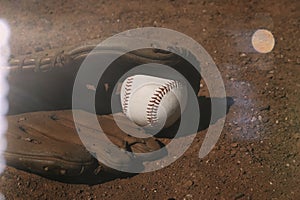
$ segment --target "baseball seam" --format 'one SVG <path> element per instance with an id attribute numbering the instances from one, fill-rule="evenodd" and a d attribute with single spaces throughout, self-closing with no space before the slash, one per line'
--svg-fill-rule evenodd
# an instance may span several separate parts
<path id="1" fill-rule="evenodd" d="M 127 115 L 129 103 L 129 99 L 131 94 L 132 86 L 134 78 L 132 77 L 130 77 L 126 80 L 125 84 L 124 93 L 123 103 L 122 101 L 123 106 L 123 110 L 124 114 L 126 114 Z"/>
<path id="2" fill-rule="evenodd" d="M 153 95 L 150 100 L 146 109 L 147 121 L 151 126 L 155 125 L 158 121 L 159 120 L 157 115 L 159 106 L 164 96 L 170 92 L 172 90 L 176 88 L 179 88 L 180 82 L 176 81 L 170 81 L 166 83 L 158 88 Z"/>

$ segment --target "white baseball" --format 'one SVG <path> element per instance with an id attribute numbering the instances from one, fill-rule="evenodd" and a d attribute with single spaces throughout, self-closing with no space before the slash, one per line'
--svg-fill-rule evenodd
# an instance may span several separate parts
<path id="1" fill-rule="evenodd" d="M 187 88 L 182 82 L 174 80 L 160 78 L 151 76 L 141 75 L 136 75 L 127 78 L 123 83 L 121 89 L 121 98 L 122 108 L 125 115 L 131 120 L 138 125 L 147 128 L 159 128 L 168 127 L 178 120 L 180 116 L 186 105 L 187 99 Z"/>

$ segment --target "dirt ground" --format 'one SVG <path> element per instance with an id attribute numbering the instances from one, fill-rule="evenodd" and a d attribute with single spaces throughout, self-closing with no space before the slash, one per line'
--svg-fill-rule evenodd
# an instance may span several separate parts
<path id="1" fill-rule="evenodd" d="M 210 0 L 199 1 L 195 0 L 144 1 L 138 0 L 121 1 L 105 0 L 67 1 L 9 0 L 0 0 L 0 18 L 5 18 L 11 27 L 11 53 L 15 56 L 60 47 L 94 39 L 104 39 L 112 35 L 132 28 L 153 26 L 169 28 L 190 36 L 202 45 L 212 57 L 221 73 L 225 84 L 227 96 L 234 100 L 229 110 L 221 137 L 213 150 L 203 159 L 198 159 L 198 152 L 205 136 L 206 130 L 200 131 L 192 145 L 184 155 L 171 165 L 158 171 L 140 174 L 131 177 L 117 179 L 97 185 L 67 184 L 47 179 L 8 167 L 0 177 L 0 191 L 8 199 L 156 199 L 281 199 L 300 199 L 300 105 L 300 2 L 296 0 L 254 0 L 248 1 L 228 0 L 224 1 Z M 274 35 L 276 44 L 272 52 L 263 54 L 254 51 L 248 36 L 260 28 L 269 29 Z M 205 84 L 199 95 L 207 95 Z"/>

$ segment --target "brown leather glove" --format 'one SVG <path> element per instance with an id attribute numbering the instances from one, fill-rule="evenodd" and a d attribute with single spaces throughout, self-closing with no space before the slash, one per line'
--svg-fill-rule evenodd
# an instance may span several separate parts
<path id="1" fill-rule="evenodd" d="M 77 48 L 68 47 L 63 49 L 40 52 L 36 54 L 16 57 L 10 60 L 10 67 L 7 68 L 10 72 L 8 79 L 10 87 L 10 91 L 8 96 L 10 104 L 9 109 L 9 114 L 13 114 L 43 110 L 70 109 L 72 104 L 72 95 L 74 83 L 78 70 L 85 59 L 88 55 L 99 61 L 115 55 L 119 56 L 105 71 L 97 85 L 89 85 L 89 82 L 82 82 L 79 89 L 81 94 L 86 98 L 96 96 L 96 112 L 99 114 L 109 114 L 112 112 L 111 107 L 111 100 L 114 95 L 119 95 L 113 91 L 119 80 L 125 73 L 137 66 L 149 63 L 154 63 L 166 65 L 176 70 L 180 73 L 188 80 L 194 91 L 197 94 L 199 90 L 201 77 L 197 70 L 187 61 L 180 56 L 188 57 L 195 60 L 194 56 L 186 50 L 178 48 L 174 48 L 178 55 L 173 53 L 157 49 L 142 49 L 125 53 L 124 47 L 97 47 L 94 45 L 84 45 Z M 159 71 L 157 76 L 159 76 L 172 79 L 167 72 L 164 73 Z M 96 62 L 90 66 L 101 69 L 107 66 L 102 66 Z M 78 109 L 86 109 L 84 105 L 79 105 Z M 93 51 L 92 55 L 88 54 Z"/>
<path id="2" fill-rule="evenodd" d="M 143 139 L 131 137 L 120 129 L 111 116 L 111 98 L 120 99 L 114 89 L 122 75 L 140 64 L 155 63 L 167 65 L 178 71 L 189 81 L 194 93 L 198 93 L 201 78 L 198 72 L 193 66 L 180 56 L 183 54 L 193 56 L 186 51 L 178 49 L 179 55 L 165 51 L 157 49 L 141 49 L 124 54 L 124 49 L 120 47 L 103 47 L 94 49 L 96 45 L 85 45 L 78 48 L 67 48 L 18 57 L 11 59 L 10 64 L 6 69 L 10 71 L 8 79 L 10 89 L 8 97 L 9 101 L 9 110 L 8 117 L 9 127 L 7 133 L 8 147 L 5 153 L 7 164 L 17 168 L 55 179 L 73 181 L 92 177 L 102 181 L 109 174 L 118 174 L 118 172 L 99 162 L 91 154 L 91 149 L 87 150 L 81 141 L 75 128 L 71 112 L 72 104 L 72 91 L 77 72 L 84 60 L 93 49 L 93 58 L 101 59 L 111 55 L 120 56 L 105 71 L 97 86 L 90 86 L 88 82 L 82 82 L 79 89 L 83 97 L 91 97 L 95 94 L 96 102 L 95 108 L 98 115 L 98 120 L 104 130 L 103 131 L 116 146 L 137 153 L 148 153 L 162 148 L 160 144 L 155 138 Z M 131 157 L 125 154 L 121 157 L 105 160 L 113 165 L 124 165 L 130 167 Z M 87 122 L 84 134 L 96 141 L 102 141 L 101 137 L 95 133 L 95 129 Z M 119 114 L 120 120 L 124 122 L 131 131 L 144 131 L 136 126 L 125 117 Z M 143 168 L 143 162 L 156 158 L 154 153 L 154 157 L 141 157 L 139 165 Z M 84 115 L 90 115 L 83 104 L 74 109 L 81 109 Z M 100 145 L 96 145 L 95 153 L 106 154 Z M 96 63 L 93 67 L 104 67 Z M 169 74 L 160 74 L 164 77 Z"/>
<path id="3" fill-rule="evenodd" d="M 7 161 L 7 164 L 16 168 L 34 173 L 54 179 L 74 182 L 80 180 L 84 181 L 85 178 L 92 177 L 98 181 L 103 181 L 108 175 L 119 174 L 116 170 L 111 169 L 111 166 L 116 166 L 122 165 L 130 167 L 131 162 L 133 158 L 125 152 L 127 151 L 137 153 L 146 153 L 153 152 L 161 148 L 160 144 L 156 139 L 152 138 L 139 139 L 128 135 L 117 126 L 112 115 L 108 115 L 98 116 L 98 121 L 109 140 L 118 147 L 125 150 L 121 157 L 110 157 L 108 152 L 101 149 L 104 147 L 100 146 L 98 141 L 104 140 L 98 130 L 87 121 L 80 122 L 80 126 L 83 127 L 81 131 L 91 142 L 95 141 L 96 146 L 94 148 L 95 152 L 106 154 L 104 157 L 110 159 L 106 161 L 110 166 L 106 166 L 99 162 L 91 154 L 82 143 L 76 129 L 71 110 L 64 110 L 60 111 L 34 112 L 10 116 L 7 117 L 8 121 L 8 125 L 7 137 L 8 145 L 4 155 Z M 118 117 L 118 121 L 134 132 L 144 132 L 122 114 L 118 113 L 115 117 Z M 158 155 L 152 154 L 153 158 L 147 157 L 138 158 L 140 166 L 136 166 L 142 169 L 144 161 L 153 160 L 165 155 Z M 84 117 L 88 117 L 93 114 L 83 111 L 78 111 Z"/>

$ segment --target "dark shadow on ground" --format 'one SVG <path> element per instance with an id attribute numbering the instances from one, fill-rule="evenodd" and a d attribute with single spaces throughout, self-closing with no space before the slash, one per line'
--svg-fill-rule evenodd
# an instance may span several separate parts
<path id="1" fill-rule="evenodd" d="M 217 105 L 216 109 L 221 108 L 224 106 L 224 98 L 212 98 L 203 96 L 199 96 L 201 97 L 198 97 L 198 101 L 200 113 L 200 120 L 198 126 L 198 132 L 204 130 L 208 128 L 210 124 L 213 124 L 217 122 L 217 121 L 226 116 L 221 116 L 221 114 L 219 113 L 211 118 L 213 116 L 211 115 L 212 109 L 212 103 L 210 102 L 214 101 Z M 155 136 L 159 138 L 174 138 L 178 130 L 178 128 L 180 124 L 180 118 L 174 125 L 166 129 L 164 129 L 157 134 Z M 230 108 L 234 103 L 234 99 L 231 97 L 226 97 L 226 114 L 227 114 Z M 184 135 L 190 135 L 196 133 L 192 130 L 188 130 L 186 134 L 185 132 Z"/>

